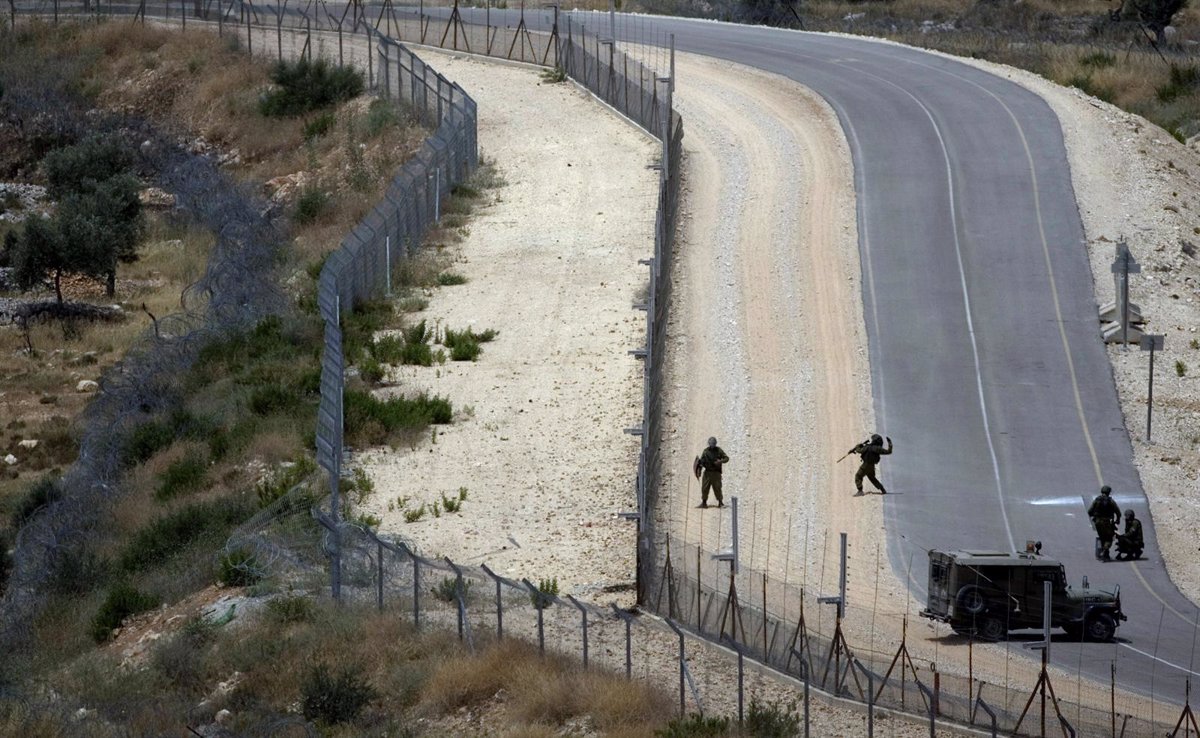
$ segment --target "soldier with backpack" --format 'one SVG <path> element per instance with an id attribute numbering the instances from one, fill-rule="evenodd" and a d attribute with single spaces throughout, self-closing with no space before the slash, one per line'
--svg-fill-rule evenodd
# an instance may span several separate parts
<path id="1" fill-rule="evenodd" d="M 702 497 L 701 508 L 707 508 L 710 490 L 714 494 L 718 507 L 724 507 L 722 489 L 722 466 L 730 460 L 726 453 L 718 446 L 716 437 L 710 437 L 707 442 L 707 446 L 695 460 L 693 470 L 696 477 L 701 480 L 701 493 Z"/>
<path id="2" fill-rule="evenodd" d="M 1118 505 L 1111 497 L 1111 487 L 1104 485 L 1089 507 L 1088 514 L 1097 533 L 1096 558 L 1105 561 L 1111 560 L 1110 551 L 1117 528 L 1121 518 L 1121 512 Z"/>
<path id="3" fill-rule="evenodd" d="M 860 443 L 850 450 L 846 455 L 855 454 L 860 455 L 861 463 L 855 475 L 856 496 L 863 495 L 863 478 L 869 480 L 881 494 L 887 494 L 886 490 L 876 477 L 875 468 L 880 461 L 880 456 L 891 454 L 893 450 L 892 440 L 888 436 L 886 448 L 884 444 L 884 438 L 877 434 L 873 434 L 869 439 Z"/>

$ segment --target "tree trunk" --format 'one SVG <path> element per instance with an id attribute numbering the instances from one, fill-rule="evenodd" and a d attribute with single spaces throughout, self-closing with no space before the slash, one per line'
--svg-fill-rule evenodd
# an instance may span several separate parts
<path id="1" fill-rule="evenodd" d="M 115 270 L 110 270 L 108 273 L 106 287 L 106 295 L 111 298 L 115 295 Z"/>
<path id="2" fill-rule="evenodd" d="M 61 286 L 61 282 L 62 270 L 56 270 L 54 278 L 55 290 L 58 304 L 61 305 L 64 301 Z"/>

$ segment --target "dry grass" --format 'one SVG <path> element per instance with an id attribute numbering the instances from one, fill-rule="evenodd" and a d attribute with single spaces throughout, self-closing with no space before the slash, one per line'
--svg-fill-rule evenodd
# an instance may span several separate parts
<path id="1" fill-rule="evenodd" d="M 655 725 L 671 711 L 671 703 L 666 694 L 606 672 L 582 671 L 574 661 L 562 657 L 540 655 L 534 646 L 519 641 L 508 640 L 488 646 L 480 655 L 459 655 L 446 660 L 432 674 L 422 693 L 421 708 L 433 714 L 447 714 L 466 706 L 477 707 L 496 699 L 499 692 L 504 691 L 507 717 L 525 726 L 560 725 L 574 718 L 588 715 L 596 727 L 605 731 L 623 730 L 628 734 L 645 734 L 646 726 Z"/>

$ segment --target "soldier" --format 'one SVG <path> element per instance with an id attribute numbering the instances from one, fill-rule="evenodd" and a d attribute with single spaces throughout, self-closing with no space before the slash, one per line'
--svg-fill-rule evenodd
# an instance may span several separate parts
<path id="1" fill-rule="evenodd" d="M 868 479 L 883 494 L 887 493 L 884 487 L 875 476 L 875 466 L 879 463 L 881 455 L 891 454 L 893 449 L 892 440 L 888 436 L 886 449 L 883 444 L 884 438 L 877 434 L 873 434 L 870 439 L 858 444 L 846 454 L 859 454 L 861 458 L 861 463 L 855 475 L 856 496 L 863 494 L 863 478 Z"/>
<path id="2" fill-rule="evenodd" d="M 710 437 L 707 442 L 707 446 L 695 460 L 694 465 L 694 472 L 697 478 L 702 478 L 701 489 L 702 501 L 700 507 L 707 508 L 710 489 L 715 496 L 718 507 L 724 507 L 722 489 L 722 465 L 730 461 L 726 453 L 718 446 L 716 437 Z"/>
<path id="3" fill-rule="evenodd" d="M 1116 544 L 1118 551 L 1116 558 L 1120 561 L 1123 557 L 1129 560 L 1141 558 L 1144 547 L 1144 541 L 1141 521 L 1137 520 L 1132 509 L 1127 509 L 1124 514 L 1125 520 L 1125 532 L 1117 536 Z"/>
<path id="4" fill-rule="evenodd" d="M 1088 514 L 1093 523 L 1099 540 L 1096 549 L 1096 558 L 1106 561 L 1111 560 L 1110 551 L 1117 525 L 1120 521 L 1121 513 L 1117 504 L 1111 497 L 1111 487 L 1105 485 L 1101 487 L 1100 493 L 1093 501 L 1088 510 Z"/>

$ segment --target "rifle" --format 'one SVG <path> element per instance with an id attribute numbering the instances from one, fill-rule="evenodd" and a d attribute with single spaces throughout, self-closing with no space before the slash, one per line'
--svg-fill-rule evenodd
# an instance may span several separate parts
<path id="1" fill-rule="evenodd" d="M 839 463 L 847 457 L 852 454 L 860 451 L 860 450 L 864 444 L 860 443 L 853 448 L 837 460 L 835 463 Z"/>

